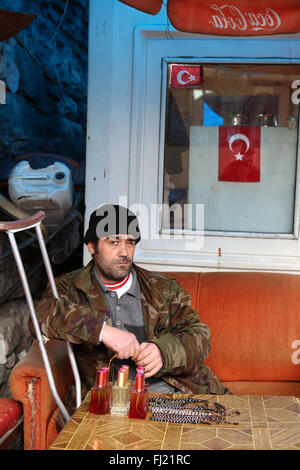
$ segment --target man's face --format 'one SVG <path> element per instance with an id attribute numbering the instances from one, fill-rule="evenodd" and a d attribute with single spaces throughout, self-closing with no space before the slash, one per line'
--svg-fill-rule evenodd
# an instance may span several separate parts
<path id="1" fill-rule="evenodd" d="M 131 269 L 135 248 L 135 239 L 130 235 L 124 234 L 126 235 L 117 235 L 101 239 L 95 242 L 89 242 L 88 247 L 89 251 L 93 257 L 98 275 L 103 282 L 119 282 L 127 276 Z"/>

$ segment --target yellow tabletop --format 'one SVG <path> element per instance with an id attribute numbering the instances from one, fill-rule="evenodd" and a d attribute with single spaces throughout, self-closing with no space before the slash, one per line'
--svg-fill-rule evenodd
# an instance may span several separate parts
<path id="1" fill-rule="evenodd" d="M 213 403 L 217 402 L 225 406 L 228 411 L 238 410 L 239 414 L 235 415 L 234 422 L 222 422 L 218 424 L 210 424 L 172 423 L 150 420 L 151 411 L 144 420 L 112 415 L 97 415 L 89 413 L 90 392 L 79 409 L 73 415 L 48 450 L 174 450 L 178 451 L 195 450 L 271 450 L 300 449 L 300 400 L 291 396 L 270 396 L 198 395 L 193 397 Z M 172 397 L 181 398 L 187 396 L 177 394 Z M 160 395 L 171 397 L 173 395 Z"/>

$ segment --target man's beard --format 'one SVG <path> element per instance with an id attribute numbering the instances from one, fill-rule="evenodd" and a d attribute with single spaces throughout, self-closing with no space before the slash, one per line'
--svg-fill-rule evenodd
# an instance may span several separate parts
<path id="1" fill-rule="evenodd" d="M 100 259 L 99 261 L 99 253 L 97 258 L 93 256 L 96 267 L 100 274 L 107 280 L 113 282 L 121 282 L 129 273 L 131 269 L 132 265 L 132 261 L 130 258 L 124 257 L 119 258 L 113 265 L 108 265 Z M 116 266 L 116 264 L 123 262 L 130 263 L 122 266 Z"/>

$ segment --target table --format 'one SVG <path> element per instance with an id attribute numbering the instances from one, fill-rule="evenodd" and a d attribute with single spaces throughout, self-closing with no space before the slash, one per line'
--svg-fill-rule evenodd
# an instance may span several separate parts
<path id="1" fill-rule="evenodd" d="M 273 396 L 195 395 L 196 398 L 202 399 L 223 404 L 227 410 L 237 410 L 241 413 L 235 419 L 237 425 L 224 423 L 208 425 L 204 424 L 191 424 L 169 423 L 149 420 L 149 412 L 146 420 L 132 419 L 126 417 L 107 415 L 94 415 L 89 413 L 90 394 L 89 393 L 81 406 L 73 415 L 70 420 L 64 427 L 48 450 L 166 450 L 244 450 L 275 450 L 300 449 L 300 402 L 298 398 L 290 396 Z M 186 396 L 177 394 L 172 397 L 180 398 Z M 171 397 L 172 395 L 161 395 Z"/>

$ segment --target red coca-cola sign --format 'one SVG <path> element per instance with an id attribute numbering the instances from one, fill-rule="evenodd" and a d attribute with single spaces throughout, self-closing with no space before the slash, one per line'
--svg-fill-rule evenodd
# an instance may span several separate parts
<path id="1" fill-rule="evenodd" d="M 210 1 L 206 0 L 168 0 L 167 5 L 168 19 L 176 29 L 187 32 L 229 36 L 245 36 L 264 35 L 285 34 L 296 33 L 300 31 L 300 0 L 215 0 Z M 155 15 L 159 12 L 162 6 L 162 0 L 118 0 L 121 2 L 141 11 Z"/>
<path id="2" fill-rule="evenodd" d="M 144 12 L 150 14 L 155 15 L 160 11 L 162 4 L 162 0 L 118 0 L 121 2 L 127 5 Z"/>
<path id="3" fill-rule="evenodd" d="M 207 0 L 168 0 L 168 13 L 169 19 L 174 27 L 179 30 L 197 33 L 231 36 L 241 36 L 270 35 L 288 33 L 295 33 L 300 31 L 300 0 L 227 0 L 217 0 L 208 2 Z"/>

